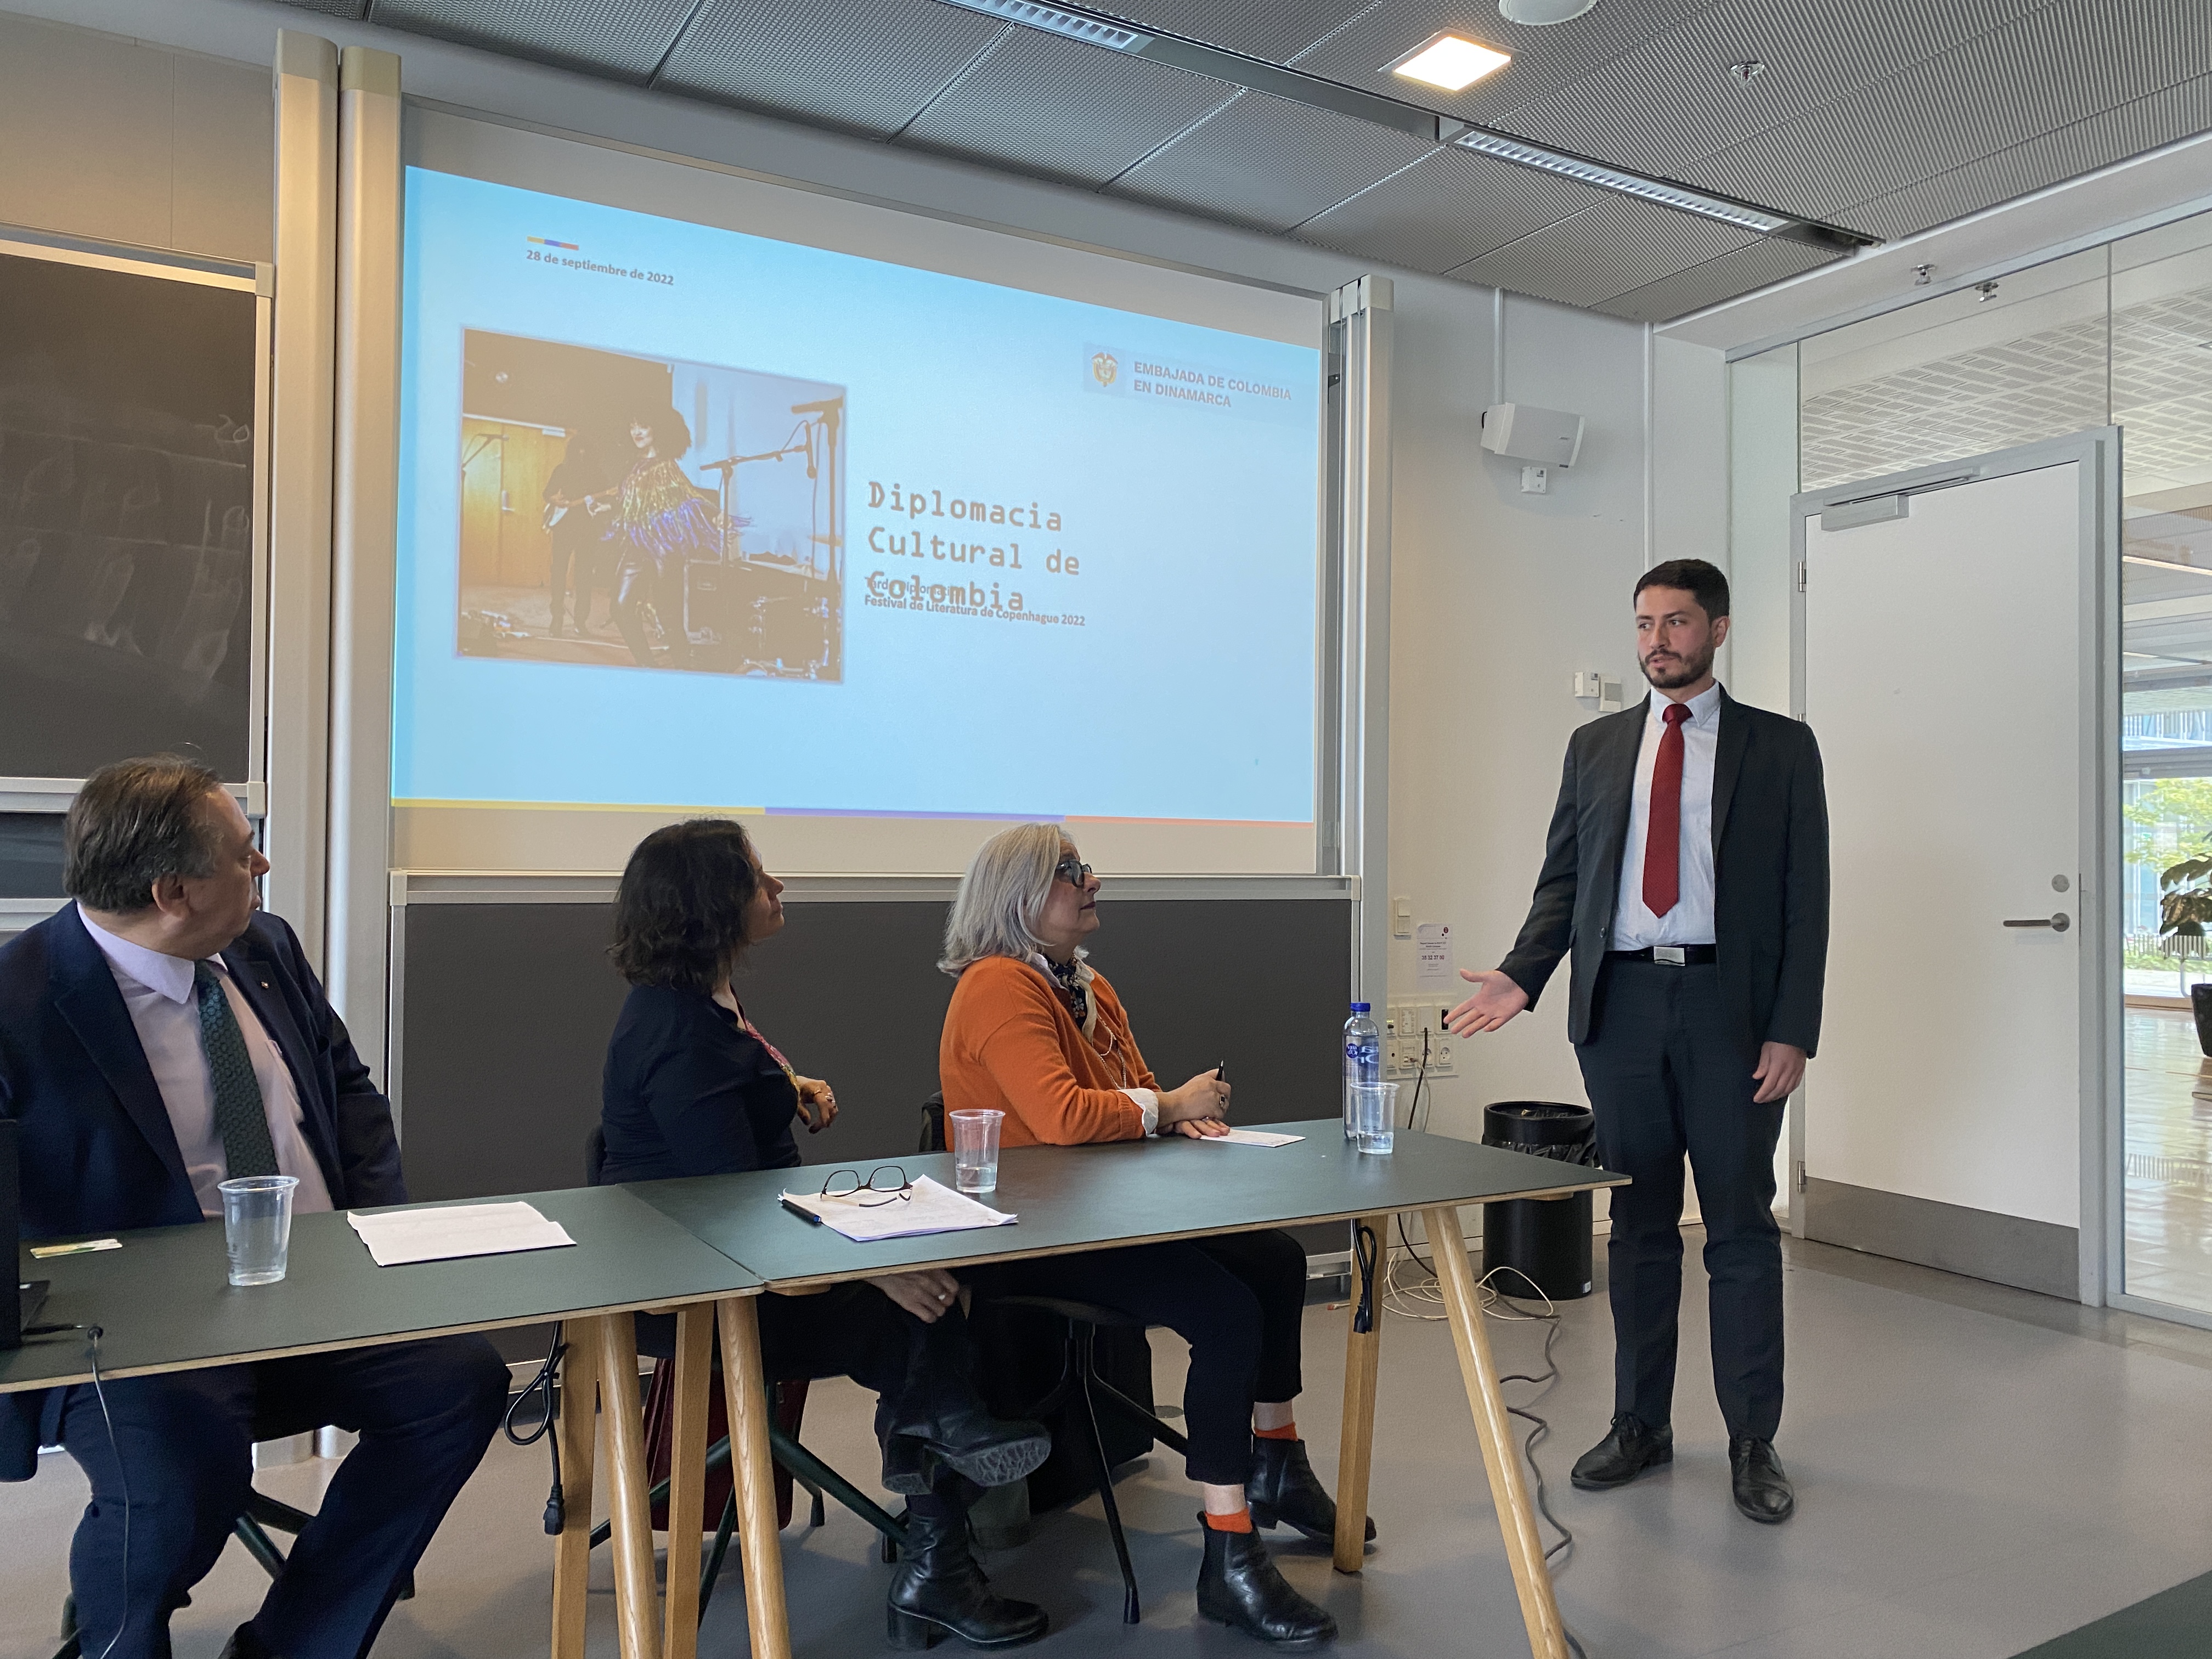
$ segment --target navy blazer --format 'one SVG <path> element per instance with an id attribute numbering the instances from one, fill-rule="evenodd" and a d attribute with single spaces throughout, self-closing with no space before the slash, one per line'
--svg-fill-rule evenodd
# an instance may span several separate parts
<path id="1" fill-rule="evenodd" d="M 108 963 L 71 905 L 0 947 L 0 1112 L 19 1124 L 23 1238 L 33 1240 L 200 1222 L 203 1218 L 161 1097 Z M 289 1066 L 302 1110 L 305 1136 L 337 1208 L 400 1204 L 408 1200 L 388 1103 L 371 1079 L 289 925 L 259 912 L 221 958 Z M 45 1395 L 38 1390 L 0 1397 L 10 1409 L 0 1409 L 0 1480 L 28 1479 L 34 1471 L 38 1417 Z"/>
<path id="2" fill-rule="evenodd" d="M 1712 802 L 1717 963 L 1723 1006 L 1748 1055 L 1771 1040 L 1816 1052 L 1821 1020 L 1829 918 L 1828 828 L 1820 757 L 1813 732 L 1804 722 L 1741 703 L 1722 690 Z M 1602 1014 L 1596 992 L 1613 927 L 1638 763 L 1650 702 L 1649 696 L 1627 710 L 1584 724 L 1571 736 L 1541 870 L 1526 923 L 1500 968 L 1535 1001 L 1560 960 L 1571 953 L 1569 1037 L 1578 1045 L 1594 1037 Z"/>

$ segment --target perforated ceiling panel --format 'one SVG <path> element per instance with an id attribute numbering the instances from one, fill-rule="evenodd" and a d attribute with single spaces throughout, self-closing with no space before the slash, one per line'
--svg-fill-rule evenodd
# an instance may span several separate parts
<path id="1" fill-rule="evenodd" d="M 1565 179 L 1528 170 L 1461 149 L 1442 149 L 1296 228 L 1299 238 L 1426 272 L 1443 273 L 1607 199 L 1607 193 Z"/>
<path id="2" fill-rule="evenodd" d="M 1787 0 L 1724 0 L 1540 98 L 1513 103 L 1498 114 L 1516 133 L 1664 173 L 1854 93 L 2049 0 L 1972 0 L 1933 6 L 1922 0 L 1860 0 L 1849 9 Z M 1765 70 L 1747 82 L 1729 72 L 1732 64 L 1756 61 Z"/>
<path id="3" fill-rule="evenodd" d="M 1436 146 L 1371 124 L 1249 92 L 1209 116 L 1115 181 L 1114 191 L 1278 232 L 1297 226 L 1431 152 Z"/>
<path id="4" fill-rule="evenodd" d="M 898 131 L 1011 26 L 932 0 L 709 0 L 663 70 L 659 85 L 881 137 Z"/>
<path id="5" fill-rule="evenodd" d="M 2212 0 L 1599 0 L 1584 16 L 1547 28 L 1512 25 L 1486 0 L 1091 0 L 1091 9 L 1629 168 L 1879 236 L 1900 237 L 2212 127 Z M 1356 256 L 1656 319 L 1725 299 L 1827 257 L 1799 246 L 1749 248 L 1714 224 L 1607 197 L 1607 210 L 1566 222 L 1598 198 L 1585 187 L 1455 150 L 1429 153 L 1394 130 L 1250 92 L 1216 80 L 994 19 L 946 0 L 289 0 L 295 7 L 372 21 L 933 150 L 1317 242 Z M 1510 52 L 1510 64 L 1455 95 L 1392 76 L 1384 66 L 1446 28 Z"/>
<path id="6" fill-rule="evenodd" d="M 370 16 L 376 22 L 565 65 L 584 67 L 623 80 L 641 83 L 651 76 L 694 9 L 695 0 L 372 0 Z"/>
<path id="7" fill-rule="evenodd" d="M 1852 209 L 1854 225 L 1884 237 L 1901 237 L 2212 128 L 2212 76 L 2206 75 L 1913 184 Z"/>
<path id="8" fill-rule="evenodd" d="M 1115 178 L 1233 94 L 1233 89 L 1209 78 L 1029 29 L 1016 28 L 925 110 L 899 137 L 900 143 L 991 161 L 1066 181 L 1099 186 Z"/>
<path id="9" fill-rule="evenodd" d="M 1828 263 L 1837 257 L 1832 251 L 1796 241 L 1763 239 L 1717 258 L 1684 269 L 1595 305 L 1594 309 L 1632 320 L 1656 322 L 1667 320 Z"/>
<path id="10" fill-rule="evenodd" d="M 1632 199 L 1612 197 L 1595 207 L 1454 269 L 1450 274 L 1465 280 L 1542 295 L 1573 305 L 1593 307 L 1621 294 L 1741 248 L 1759 239 L 1736 228 Z"/>
<path id="11" fill-rule="evenodd" d="M 1857 204 L 2212 70 L 2212 33 L 2202 0 L 2059 0 L 1851 97 L 1682 168 L 1685 181 L 1796 212 L 1847 222 Z"/>

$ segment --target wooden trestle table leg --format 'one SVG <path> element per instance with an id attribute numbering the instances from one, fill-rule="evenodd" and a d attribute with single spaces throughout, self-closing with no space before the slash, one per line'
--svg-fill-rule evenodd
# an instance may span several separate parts
<path id="1" fill-rule="evenodd" d="M 597 1424 L 598 1335 L 593 1321 L 568 1321 L 563 1334 L 568 1345 L 560 1367 L 559 1414 L 555 1426 L 564 1506 L 562 1530 L 556 1538 L 554 1571 L 554 1609 L 550 1659 L 585 1659 Z"/>
<path id="2" fill-rule="evenodd" d="M 598 1317 L 598 1343 L 611 1480 L 611 1520 L 620 1650 L 624 1659 L 659 1659 L 659 1636 L 653 1553 L 633 1318 L 627 1313 Z"/>
<path id="3" fill-rule="evenodd" d="M 724 1298 L 718 1305 L 726 1406 L 738 1508 L 739 1537 L 752 1659 L 789 1659 L 791 1654 L 769 1429 L 770 1407 L 761 1352 L 756 1297 Z"/>
<path id="4" fill-rule="evenodd" d="M 682 1307 L 678 1313 L 668 1510 L 668 1562 L 665 1597 L 664 1659 L 694 1659 L 696 1651 L 700 1584 L 699 1543 L 705 1484 L 705 1456 L 715 1310 L 711 1302 Z"/>
<path id="5" fill-rule="evenodd" d="M 1514 1434 L 1498 1379 L 1481 1310 L 1476 1278 L 1468 1260 L 1455 1206 L 1443 1206 L 1422 1212 L 1431 1256 L 1441 1285 L 1464 1383 L 1473 1413 L 1493 1499 L 1533 1653 L 1539 1659 L 1569 1659 L 1563 1626 Z"/>
<path id="6" fill-rule="evenodd" d="M 1346 1573 L 1360 1571 L 1364 1563 L 1376 1399 L 1382 1318 L 1379 1290 L 1369 1295 L 1370 1329 L 1358 1330 L 1362 1286 L 1373 1281 L 1362 1278 L 1362 1242 L 1365 1241 L 1375 1280 L 1378 1279 L 1388 1235 L 1389 1215 L 1362 1217 L 1354 1223 L 1351 1319 L 1347 1339 L 1336 1496 L 1337 1516 L 1334 1547 L 1334 1570 Z"/>

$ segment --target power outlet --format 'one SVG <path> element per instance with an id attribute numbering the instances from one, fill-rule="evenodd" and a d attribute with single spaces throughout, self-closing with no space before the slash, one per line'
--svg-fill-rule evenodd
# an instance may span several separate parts
<path id="1" fill-rule="evenodd" d="M 1428 1079 L 1455 1076 L 1456 1040 L 1444 1024 L 1444 1018 L 1451 1004 L 1427 1000 L 1394 1001 L 1389 1006 L 1385 1042 L 1385 1076 L 1388 1080 L 1410 1082 L 1421 1076 L 1425 1054 Z"/>

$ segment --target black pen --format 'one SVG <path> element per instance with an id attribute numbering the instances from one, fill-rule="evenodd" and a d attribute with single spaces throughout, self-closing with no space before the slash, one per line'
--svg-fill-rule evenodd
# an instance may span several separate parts
<path id="1" fill-rule="evenodd" d="M 822 1218 L 792 1199 L 787 1194 L 780 1198 L 781 1204 L 789 1212 L 812 1224 L 822 1225 Z"/>
<path id="2" fill-rule="evenodd" d="M 1216 1073 L 1216 1081 L 1225 1083 L 1226 1060 L 1217 1064 Z"/>

